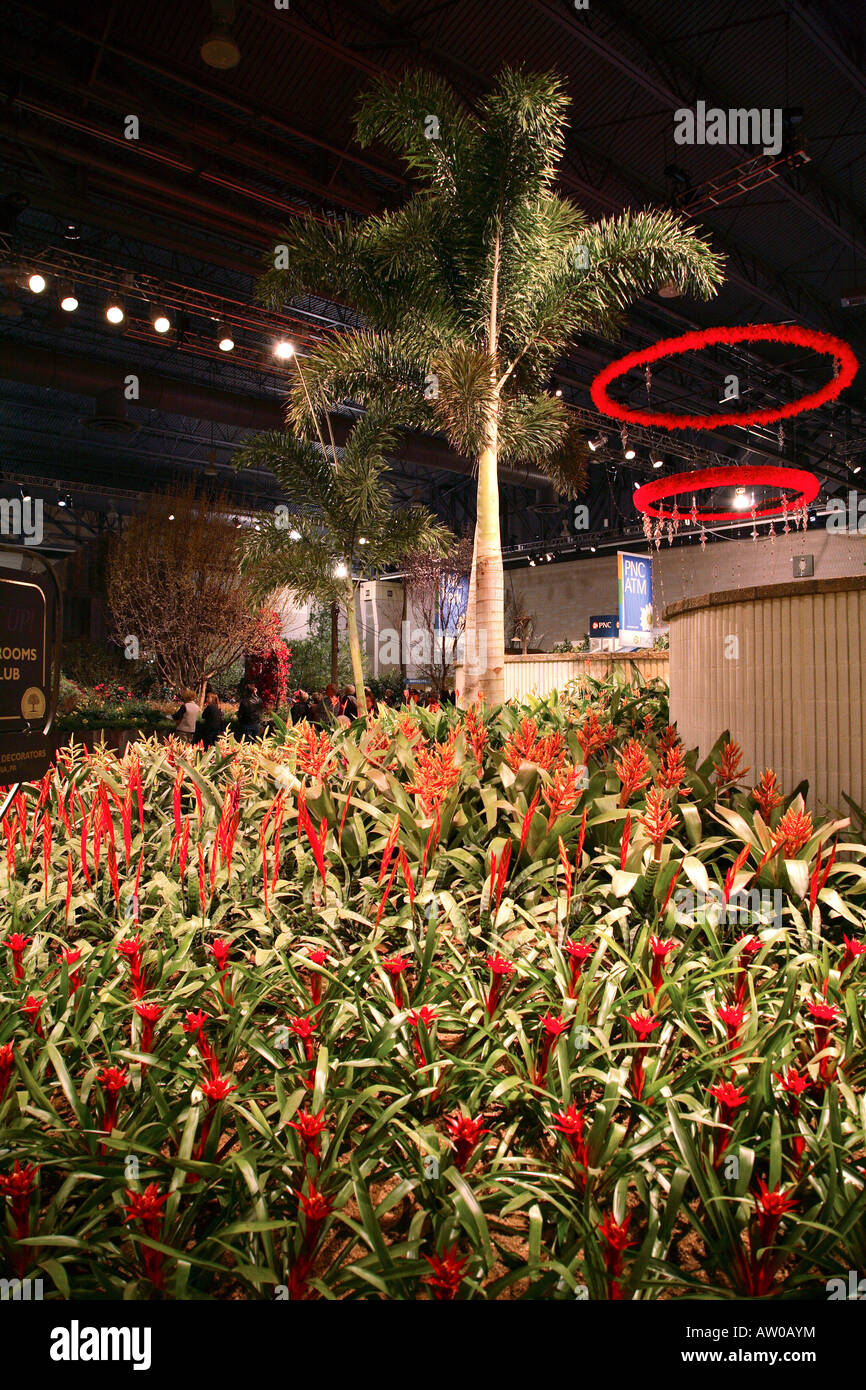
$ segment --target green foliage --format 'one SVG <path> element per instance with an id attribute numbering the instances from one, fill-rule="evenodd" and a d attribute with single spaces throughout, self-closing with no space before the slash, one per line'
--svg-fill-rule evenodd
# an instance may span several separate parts
<path id="1" fill-rule="evenodd" d="M 259 746 L 223 738 L 213 750 L 143 741 L 119 758 L 70 746 L 40 784 L 26 787 L 7 813 L 0 880 L 0 1199 L 14 1160 L 37 1166 L 15 1218 L 7 1197 L 3 1255 L 13 1271 L 43 1277 L 51 1299 L 429 1298 L 434 1259 L 443 1291 L 464 1299 L 822 1298 L 827 1280 L 863 1266 L 864 960 L 855 948 L 866 924 L 866 851 L 844 822 L 812 820 L 791 791 L 763 815 L 724 735 L 704 759 L 678 745 L 661 682 L 642 685 L 634 676 L 496 710 L 383 711 L 378 721 L 325 732 L 281 726 Z M 649 795 L 678 761 L 683 775 L 664 795 L 675 820 L 653 852 Z M 779 892 L 778 903 L 722 911 L 722 892 L 750 886 Z M 711 1092 L 732 1081 L 744 1099 L 727 1117 Z M 763 1185 L 782 1190 L 777 1218 L 762 1216 Z M 160 1204 L 149 1226 L 141 1215 L 150 1183 Z M 148 1040 L 137 1003 L 160 1009 Z M 107 1066 L 124 1073 L 114 1103 Z M 652 1015 L 645 1039 L 630 1021 Z M 779 1084 L 796 1071 L 799 1095 Z"/>
<path id="2" fill-rule="evenodd" d="M 291 640 L 292 660 L 291 683 L 293 689 L 301 688 L 309 692 L 323 690 L 331 682 L 331 628 L 330 609 L 324 605 L 314 605 L 310 615 L 310 632 L 306 638 Z M 345 635 L 341 633 L 338 648 L 337 684 L 341 687 L 352 682 L 351 659 Z M 362 660 L 366 659 L 366 653 L 362 653 Z"/>

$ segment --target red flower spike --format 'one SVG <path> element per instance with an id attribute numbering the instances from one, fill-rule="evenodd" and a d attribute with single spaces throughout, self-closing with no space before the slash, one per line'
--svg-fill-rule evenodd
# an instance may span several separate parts
<path id="1" fill-rule="evenodd" d="M 769 824 L 772 813 L 775 807 L 782 803 L 783 797 L 778 793 L 776 772 L 766 767 L 763 772 L 758 784 L 752 789 L 752 796 L 756 803 L 765 823 Z"/>
<path id="2" fill-rule="evenodd" d="M 485 1003 L 486 1011 L 491 1020 L 497 1008 L 506 980 L 515 973 L 515 966 L 500 955 L 494 953 L 485 959 L 493 977 Z"/>
<path id="3" fill-rule="evenodd" d="M 728 790 L 744 779 L 750 769 L 741 765 L 743 753 L 740 747 L 735 741 L 729 741 L 724 746 L 719 757 L 719 761 L 713 764 L 716 784 L 720 793 L 724 790 Z"/>
<path id="4" fill-rule="evenodd" d="M 445 1247 L 441 1255 L 427 1256 L 423 1257 L 431 1268 L 431 1274 L 423 1278 L 422 1282 L 431 1287 L 434 1299 L 438 1301 L 450 1301 L 455 1298 L 461 1284 L 469 1256 L 460 1257 L 457 1253 L 458 1248 L 456 1243 L 449 1247 Z"/>
<path id="5" fill-rule="evenodd" d="M 622 785 L 618 806 L 624 809 L 631 796 L 650 784 L 650 767 L 649 760 L 638 740 L 630 739 L 626 743 L 615 763 L 615 772 Z"/>
<path id="6" fill-rule="evenodd" d="M 492 1131 L 483 1127 L 481 1120 L 466 1116 L 459 1112 L 445 1121 L 445 1128 L 455 1152 L 454 1161 L 459 1172 L 464 1172 L 482 1136 Z"/>

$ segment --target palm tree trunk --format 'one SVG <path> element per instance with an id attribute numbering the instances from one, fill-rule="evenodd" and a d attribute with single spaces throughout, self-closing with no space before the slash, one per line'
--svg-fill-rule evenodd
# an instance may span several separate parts
<path id="1" fill-rule="evenodd" d="M 355 603 L 355 595 L 354 586 L 350 584 L 344 603 L 347 623 L 347 631 L 359 716 L 364 716 L 366 712 L 366 700 L 363 669 Z"/>
<path id="2" fill-rule="evenodd" d="M 460 694 L 462 703 L 467 707 L 477 698 L 477 689 L 478 675 L 476 649 L 476 570 L 477 548 L 477 524 L 473 539 L 473 550 L 463 634 L 463 662 L 462 687 Z"/>
<path id="3" fill-rule="evenodd" d="M 479 457 L 475 571 L 476 579 L 475 612 L 475 642 L 478 665 L 476 691 L 489 706 L 503 703 L 505 696 L 504 673 L 505 640 L 504 635 L 504 575 L 501 546 L 498 484 L 497 419 L 495 413 L 488 422 L 485 446 Z"/>

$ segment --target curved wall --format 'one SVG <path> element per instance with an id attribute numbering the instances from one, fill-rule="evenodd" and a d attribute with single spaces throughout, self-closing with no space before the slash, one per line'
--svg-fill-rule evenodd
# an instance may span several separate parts
<path id="1" fill-rule="evenodd" d="M 813 808 L 828 807 L 848 815 L 843 790 L 862 806 L 866 801 L 866 576 L 802 581 L 710 594 L 672 604 L 663 613 L 670 626 L 671 718 L 677 721 L 684 742 L 707 752 L 725 728 L 742 747 L 752 786 L 765 766 L 776 770 L 782 790 L 787 793 L 804 777 L 809 781 L 808 805 Z"/>

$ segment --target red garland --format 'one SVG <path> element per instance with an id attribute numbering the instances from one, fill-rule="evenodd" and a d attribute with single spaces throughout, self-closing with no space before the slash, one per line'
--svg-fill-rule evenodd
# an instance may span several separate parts
<path id="1" fill-rule="evenodd" d="M 596 376 L 591 387 L 592 400 L 600 411 L 619 420 L 669 430 L 679 429 L 712 430 L 727 426 L 745 426 L 771 423 L 815 408 L 837 397 L 851 384 L 858 371 L 858 362 L 848 344 L 834 336 L 793 325 L 759 324 L 735 327 L 720 327 L 690 332 L 677 338 L 665 339 L 644 350 L 628 354 L 611 363 Z M 606 390 L 611 383 L 634 368 L 712 345 L 757 341 L 789 343 L 835 358 L 838 367 L 830 381 L 818 390 L 784 406 L 710 416 L 668 413 L 629 407 L 612 399 Z"/>
<path id="2" fill-rule="evenodd" d="M 633 495 L 634 504 L 639 511 L 649 516 L 664 520 L 671 515 L 653 507 L 654 502 L 707 488 L 729 485 L 742 486 L 750 484 L 802 489 L 801 494 L 789 500 L 786 507 L 781 502 L 752 511 L 688 511 L 680 514 L 683 521 L 714 522 L 722 520 L 740 520 L 745 524 L 752 519 L 778 515 L 786 510 L 793 513 L 809 505 L 819 491 L 819 480 L 811 473 L 805 470 L 774 465 L 758 465 L 736 466 L 722 466 L 651 480 L 637 489 Z"/>

